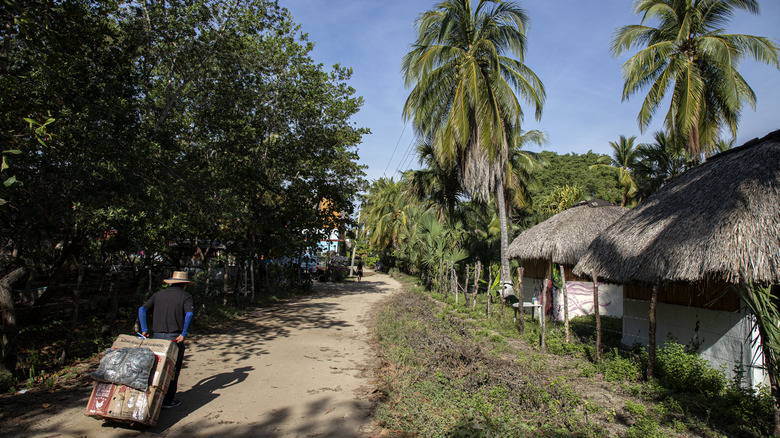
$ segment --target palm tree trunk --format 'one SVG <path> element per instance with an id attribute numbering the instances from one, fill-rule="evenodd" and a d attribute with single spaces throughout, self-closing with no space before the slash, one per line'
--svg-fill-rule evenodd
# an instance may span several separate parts
<path id="1" fill-rule="evenodd" d="M 501 240 L 500 245 L 501 271 L 500 273 L 501 277 L 500 283 L 502 300 L 504 298 L 505 284 L 509 283 L 511 287 L 511 276 L 508 255 L 508 248 L 509 244 L 508 239 L 508 235 L 507 212 L 505 198 L 505 193 L 503 185 L 503 179 L 500 179 L 497 185 L 497 189 L 496 198 L 498 206 L 498 211 L 500 226 L 500 236 Z"/>

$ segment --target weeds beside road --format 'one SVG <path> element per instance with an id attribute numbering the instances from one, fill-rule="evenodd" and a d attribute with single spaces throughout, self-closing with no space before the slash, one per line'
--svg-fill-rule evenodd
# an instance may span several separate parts
<path id="1" fill-rule="evenodd" d="M 687 354 L 675 343 L 659 353 L 660 367 L 669 369 L 665 379 L 649 382 L 643 381 L 643 353 L 613 346 L 600 363 L 591 362 L 592 345 L 585 342 L 592 333 L 586 319 L 574 324 L 575 339 L 571 345 L 561 342 L 562 330 L 553 326 L 547 335 L 549 348 L 558 355 L 540 351 L 537 346 L 538 325 L 528 320 L 524 335 L 519 334 L 510 314 L 500 319 L 495 313 L 490 320 L 485 318 L 484 307 L 471 310 L 440 297 L 434 301 L 412 278 L 398 276 L 407 290 L 392 297 L 377 314 L 376 331 L 383 361 L 380 373 L 384 397 L 377 409 L 377 420 L 395 436 L 461 436 L 508 437 L 531 436 L 620 436 L 631 437 L 692 436 L 764 436 L 772 431 L 771 400 L 767 394 L 754 394 L 725 379 L 721 371 L 709 369 L 698 356 Z M 612 326 L 619 330 L 619 319 Z"/>

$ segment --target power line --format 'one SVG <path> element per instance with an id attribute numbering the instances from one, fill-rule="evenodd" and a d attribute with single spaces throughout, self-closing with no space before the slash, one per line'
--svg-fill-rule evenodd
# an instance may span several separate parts
<path id="1" fill-rule="evenodd" d="M 388 161 L 387 165 L 383 173 L 383 176 L 386 177 L 386 172 L 392 160 L 402 137 L 405 131 L 406 126 L 406 122 L 405 121 L 402 131 L 401 135 L 399 137 L 392 154 Z"/>
<path id="2" fill-rule="evenodd" d="M 413 153 L 409 153 L 413 150 L 412 146 L 414 143 L 414 137 L 410 142 L 408 147 L 407 147 L 406 151 L 401 160 L 397 169 L 396 168 L 396 172 L 401 172 L 401 169 L 407 167 L 411 164 L 411 160 L 413 159 L 415 154 Z M 405 166 L 404 164 L 405 160 L 406 162 L 407 157 L 409 157 L 409 161 Z"/>

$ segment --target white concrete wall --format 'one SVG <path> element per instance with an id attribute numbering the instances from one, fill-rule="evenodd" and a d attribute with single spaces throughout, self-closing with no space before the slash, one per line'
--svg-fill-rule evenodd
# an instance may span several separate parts
<path id="1" fill-rule="evenodd" d="M 592 282 L 583 282 L 569 281 L 567 285 L 570 318 L 592 314 L 594 306 Z M 623 287 L 618 285 L 599 283 L 599 299 L 600 315 L 619 317 L 623 317 Z M 531 302 L 533 296 L 540 296 L 543 286 L 543 279 L 523 277 L 524 302 Z M 556 289 L 553 298 L 554 309 L 558 320 L 563 320 L 563 292 Z"/>
<path id="2" fill-rule="evenodd" d="M 735 365 L 742 364 L 745 374 L 746 384 L 754 387 L 759 384 L 768 384 L 768 379 L 762 369 L 763 359 L 757 342 L 753 342 L 758 336 L 758 331 L 754 328 L 752 315 L 746 310 L 735 312 L 717 311 L 699 308 L 662 303 L 658 303 L 656 311 L 656 344 L 660 347 L 665 343 L 669 334 L 675 337 L 678 343 L 685 345 L 695 342 L 700 344 L 699 354 L 717 368 L 724 364 L 727 378 L 733 377 Z M 623 332 L 622 343 L 630 346 L 637 343 L 647 347 L 649 326 L 649 301 L 630 299 L 623 299 Z"/>

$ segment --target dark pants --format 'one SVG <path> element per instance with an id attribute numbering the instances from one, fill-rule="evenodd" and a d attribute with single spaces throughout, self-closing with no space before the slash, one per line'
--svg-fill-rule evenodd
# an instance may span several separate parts
<path id="1" fill-rule="evenodd" d="M 163 405 L 170 405 L 173 401 L 177 391 L 178 379 L 183 363 L 185 348 L 184 342 L 182 342 L 177 344 L 178 348 L 178 354 L 176 360 L 173 377 L 172 378 L 167 391 L 163 400 Z M 171 341 L 175 340 L 181 333 L 154 333 L 153 338 L 156 339 L 163 339 Z"/>

